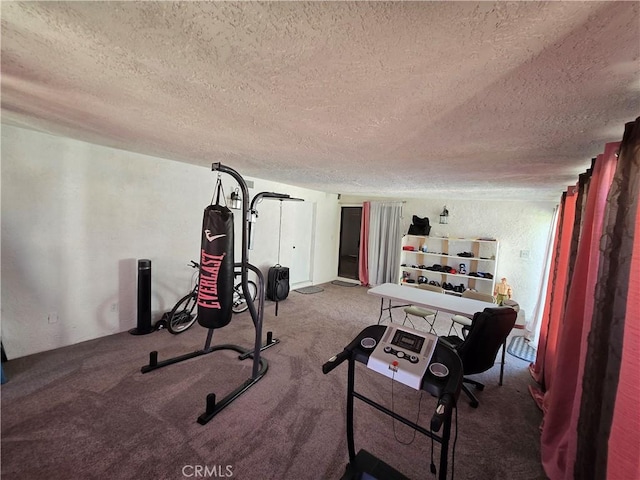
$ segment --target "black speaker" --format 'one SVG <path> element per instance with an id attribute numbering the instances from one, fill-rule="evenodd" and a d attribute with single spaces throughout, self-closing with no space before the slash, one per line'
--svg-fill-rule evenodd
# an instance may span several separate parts
<path id="1" fill-rule="evenodd" d="M 151 323 L 151 260 L 146 259 L 138 260 L 138 277 L 137 306 L 137 327 L 128 332 L 134 335 L 142 335 L 151 333 L 153 330 Z"/>
<path id="2" fill-rule="evenodd" d="M 290 290 L 289 277 L 289 267 L 284 267 L 278 264 L 270 268 L 268 272 L 267 291 L 267 299 L 274 301 L 281 301 L 287 298 Z"/>

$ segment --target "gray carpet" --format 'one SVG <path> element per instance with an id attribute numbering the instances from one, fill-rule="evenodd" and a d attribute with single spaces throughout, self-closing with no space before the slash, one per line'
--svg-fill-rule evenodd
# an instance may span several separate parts
<path id="1" fill-rule="evenodd" d="M 160 360 L 202 348 L 207 330 L 197 325 L 177 337 L 164 330 L 140 337 L 123 333 L 7 362 L 3 365 L 9 383 L 2 385 L 1 472 L 3 480 L 64 479 L 123 479 L 154 480 L 194 478 L 195 467 L 230 470 L 234 479 L 321 480 L 340 479 L 347 461 L 345 421 L 346 395 L 346 364 L 323 376 L 320 365 L 343 348 L 363 327 L 377 322 L 380 302 L 363 287 L 344 288 L 326 283 L 323 295 L 291 295 L 279 304 L 279 316 L 274 316 L 275 304 L 269 302 L 265 310 L 265 331 L 272 330 L 281 343 L 263 352 L 269 364 L 268 374 L 204 427 L 195 421 L 204 410 L 206 394 L 214 392 L 221 397 L 250 376 L 251 360 L 240 361 L 232 351 L 220 351 L 145 374 L 139 372 L 153 349 L 159 351 Z M 504 385 L 498 387 L 499 365 L 476 378 L 487 385 L 478 395 L 480 406 L 472 410 L 464 396 L 460 396 L 455 464 L 455 479 L 545 479 L 539 460 L 539 429 L 541 414 L 527 391 L 532 382 L 524 362 L 507 356 Z M 411 430 L 356 399 L 355 412 L 356 449 L 365 448 L 413 479 L 435 478 L 429 473 L 430 440 L 418 434 L 411 445 L 401 445 L 412 438 Z M 358 364 L 355 389 L 403 415 L 416 419 L 428 426 L 436 400 L 397 383 L 391 390 L 391 380 Z M 233 343 L 249 347 L 253 341 L 253 327 L 247 311 L 214 334 L 214 344 Z M 437 331 L 446 333 L 450 323 L 446 315 L 438 316 Z"/>

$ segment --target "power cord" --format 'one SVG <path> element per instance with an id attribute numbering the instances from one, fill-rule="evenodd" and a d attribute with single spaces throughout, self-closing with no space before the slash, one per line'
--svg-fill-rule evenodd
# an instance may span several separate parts
<path id="1" fill-rule="evenodd" d="M 455 470 L 455 452 L 458 436 L 458 416 L 457 403 L 454 398 L 452 407 L 455 411 L 455 434 L 452 448 L 451 465 L 451 480 L 454 480 Z M 431 439 L 430 466 L 430 471 L 433 475 L 437 475 L 437 471 L 434 459 L 434 436 L 433 429 L 430 427 Z M 395 419 L 392 418 L 394 437 L 397 442 L 403 445 L 411 445 L 415 439 L 416 435 L 416 429 L 413 430 L 413 435 L 410 441 L 406 442 L 401 441 L 397 436 L 395 428 Z M 394 400 L 394 394 L 395 372 L 394 370 L 391 379 L 391 411 L 395 413 Z M 418 405 L 418 410 L 415 423 L 417 425 L 420 417 L 421 404 L 424 391 L 420 390 L 420 395 Z M 448 454 L 448 452 L 444 452 L 444 454 Z"/>
<path id="2" fill-rule="evenodd" d="M 406 446 L 412 444 L 415 439 L 417 430 L 413 429 L 413 434 L 411 440 L 407 442 L 404 442 L 398 438 L 395 427 L 396 423 L 396 419 L 392 419 L 393 431 L 395 440 L 399 443 Z M 391 411 L 395 413 L 394 400 L 394 394 L 395 372 L 393 372 L 391 379 L 392 379 L 391 388 Z M 418 424 L 420 414 L 422 397 L 424 392 L 422 389 L 420 395 L 419 399 L 417 415 L 416 419 L 415 424 Z"/>

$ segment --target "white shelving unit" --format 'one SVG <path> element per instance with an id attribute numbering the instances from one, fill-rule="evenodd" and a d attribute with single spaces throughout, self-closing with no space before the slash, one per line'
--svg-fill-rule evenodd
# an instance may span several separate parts
<path id="1" fill-rule="evenodd" d="M 468 288 L 492 295 L 496 279 L 499 244 L 498 240 L 471 238 L 450 238 L 408 235 L 404 235 L 402 245 L 401 264 L 399 276 L 399 282 L 404 285 L 411 286 L 419 286 L 419 277 L 424 277 L 427 283 L 436 282 L 441 286 L 448 283 L 463 291 Z M 447 266 L 455 270 L 455 274 L 427 269 L 434 265 Z M 460 274 L 461 264 L 464 264 L 467 274 Z M 447 289 L 447 293 L 462 293 Z M 413 247 L 413 251 L 404 249 L 404 247 Z M 467 253 L 474 256 L 458 255 L 461 253 Z M 411 279 L 416 283 L 408 283 L 407 279 Z M 492 278 L 475 275 L 479 273 Z"/>

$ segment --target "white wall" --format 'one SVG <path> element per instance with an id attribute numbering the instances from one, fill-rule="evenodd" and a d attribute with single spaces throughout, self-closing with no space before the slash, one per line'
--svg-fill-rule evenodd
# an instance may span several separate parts
<path id="1" fill-rule="evenodd" d="M 186 264 L 198 256 L 203 208 L 211 202 L 216 176 L 210 169 L 85 143 L 8 126 L 2 126 L 2 229 L 1 286 L 2 340 L 10 359 L 131 329 L 136 326 L 137 259 L 152 259 L 152 308 L 154 321 L 189 289 L 193 271 Z M 404 206 L 403 231 L 407 231 L 413 214 L 430 217 L 433 235 L 469 236 L 492 236 L 501 241 L 498 275 L 507 277 L 527 315 L 533 313 L 544 260 L 544 254 L 554 203 L 540 203 L 411 199 Z M 312 283 L 317 284 L 336 279 L 339 240 L 340 210 L 336 195 L 246 177 L 254 183 L 250 197 L 261 191 L 273 191 L 303 198 L 314 206 L 312 265 Z M 264 271 L 277 262 L 279 202 L 266 200 L 260 204 L 256 238 L 260 241 L 250 253 L 249 260 Z M 438 216 L 445 202 L 450 212 L 449 226 L 438 225 Z M 228 175 L 222 175 L 227 198 L 236 185 Z M 342 196 L 341 204 L 362 204 L 363 198 Z M 240 253 L 240 219 L 236 221 L 236 260 Z M 529 259 L 520 258 L 520 250 L 529 250 Z"/>
<path id="2" fill-rule="evenodd" d="M 85 143 L 8 126 L 2 126 L 2 268 L 1 275 L 2 341 L 10 359 L 128 330 L 136 326 L 137 259 L 147 258 L 152 260 L 152 308 L 154 321 L 189 289 L 193 270 L 187 267 L 189 260 L 198 258 L 203 210 L 211 201 L 217 175 L 210 169 Z M 247 177 L 254 182 L 250 197 L 261 191 L 273 191 L 303 198 L 315 206 L 315 217 L 312 283 L 321 283 L 335 279 L 337 273 L 339 209 L 336 196 Z M 273 244 L 277 239 L 277 201 L 271 210 L 264 202 L 256 226 L 268 247 L 250 252 L 250 262 L 264 269 L 277 261 Z M 227 198 L 236 185 L 230 176 L 222 174 Z M 236 261 L 240 260 L 240 220 L 236 219 Z"/>
<path id="3" fill-rule="evenodd" d="M 407 233 L 413 215 L 429 218 L 431 227 L 430 236 L 442 236 L 470 238 L 485 237 L 495 238 L 500 242 L 497 270 L 497 278 L 506 277 L 514 292 L 514 299 L 522 306 L 527 322 L 533 313 L 538 296 L 545 258 L 545 250 L 553 215 L 555 203 L 549 202 L 529 202 L 465 200 L 448 198 L 443 200 L 423 199 L 407 199 L 403 209 L 402 230 Z M 341 204 L 356 204 L 371 199 L 342 195 Z M 449 225 L 439 225 L 439 216 L 445 204 L 449 212 Z M 528 258 L 521 257 L 521 251 L 528 251 Z M 404 200 L 400 197 L 393 200 Z"/>

